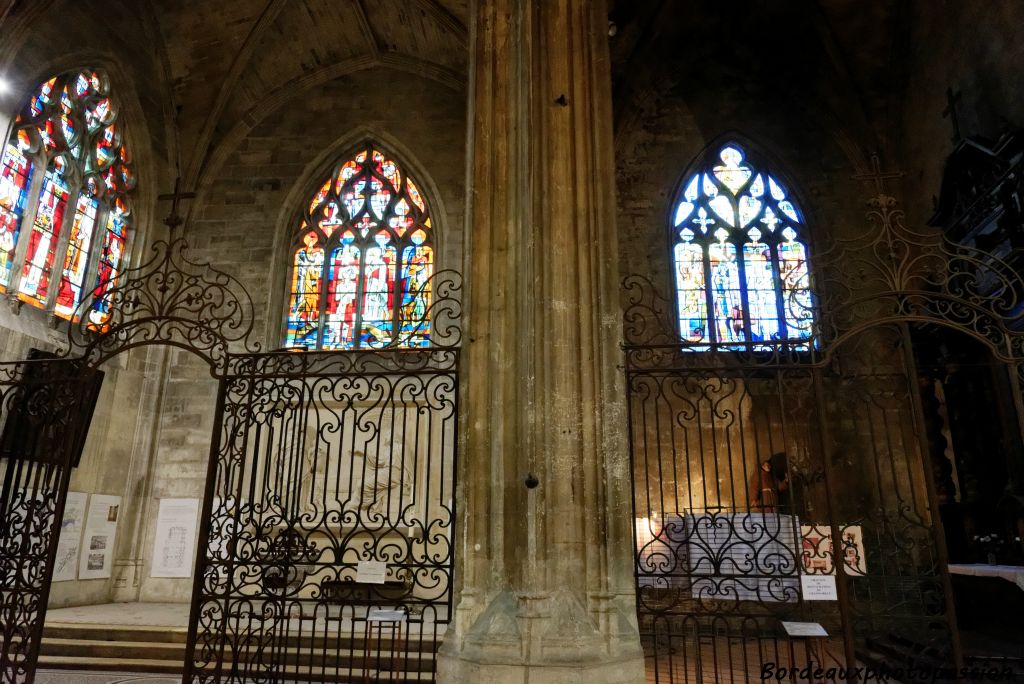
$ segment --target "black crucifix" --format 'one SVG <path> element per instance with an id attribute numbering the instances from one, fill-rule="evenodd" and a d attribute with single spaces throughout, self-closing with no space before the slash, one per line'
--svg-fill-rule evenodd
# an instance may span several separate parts
<path id="1" fill-rule="evenodd" d="M 873 181 L 879 194 L 885 194 L 884 182 L 885 180 L 901 178 L 904 174 L 901 172 L 883 172 L 881 169 L 880 159 L 878 153 L 872 153 L 871 158 L 872 170 L 868 173 L 853 175 L 854 180 Z"/>
<path id="2" fill-rule="evenodd" d="M 168 216 L 164 219 L 164 223 L 172 230 L 183 224 L 183 220 L 178 213 L 178 206 L 179 200 L 191 199 L 197 196 L 192 192 L 180 192 L 180 177 L 176 177 L 173 193 L 163 194 L 158 196 L 157 200 L 172 200 L 172 204 Z"/>
<path id="3" fill-rule="evenodd" d="M 961 139 L 960 124 L 957 112 L 957 105 L 961 99 L 962 95 L 959 91 L 955 92 L 951 87 L 946 90 L 947 105 L 943 112 L 943 118 L 951 118 L 951 122 L 953 127 L 953 135 L 951 139 L 953 143 L 958 143 Z"/>

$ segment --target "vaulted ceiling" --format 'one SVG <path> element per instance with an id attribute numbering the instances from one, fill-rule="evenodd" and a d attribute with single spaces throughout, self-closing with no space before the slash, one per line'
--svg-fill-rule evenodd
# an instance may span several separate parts
<path id="1" fill-rule="evenodd" d="M 177 125 L 186 185 L 194 185 L 219 146 L 231 143 L 284 103 L 301 104 L 303 93 L 350 72 L 379 68 L 411 72 L 461 91 L 465 83 L 468 58 L 467 33 L 468 0 L 218 0 L 153 0 L 152 8 L 164 39 L 178 114 Z M 382 77 L 381 88 L 387 88 L 387 79 Z"/>
<path id="2" fill-rule="evenodd" d="M 770 90 L 776 97 L 800 99 L 835 120 L 834 128 L 843 130 L 874 146 L 885 146 L 884 137 L 898 119 L 901 99 L 904 93 L 909 17 L 913 3 L 906 0 L 746 0 L 724 3 L 711 3 L 698 0 L 611 0 L 610 16 L 618 29 L 611 42 L 617 113 L 630 101 L 675 82 L 697 97 L 712 90 L 730 94 L 757 89 Z M 661 64 L 660 76 L 650 75 Z"/>
<path id="3" fill-rule="evenodd" d="M 183 174 L 187 185 L 195 184 L 220 146 L 230 145 L 284 103 L 301 106 L 303 94 L 345 74 L 370 69 L 399 70 L 420 75 L 462 94 L 467 79 L 469 0 L 139 0 L 138 10 L 149 15 L 164 45 L 151 47 L 164 53 L 173 103 L 178 109 L 176 125 Z M 611 40 L 613 78 L 618 105 L 637 92 L 654 92 L 665 83 L 643 81 L 660 64 L 671 63 L 676 77 L 696 92 L 718 87 L 729 79 L 770 85 L 825 109 L 858 138 L 882 135 L 895 116 L 903 86 L 901 70 L 909 13 L 907 0 L 751 0 L 717 3 L 700 0 L 609 0 L 610 15 L 619 30 Z M 0 0 L 0 23 L 8 13 L 45 15 L 45 7 L 69 0 Z"/>

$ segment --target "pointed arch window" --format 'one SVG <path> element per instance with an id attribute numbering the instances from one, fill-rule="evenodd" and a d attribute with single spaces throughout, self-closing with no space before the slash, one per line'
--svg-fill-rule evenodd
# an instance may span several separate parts
<path id="1" fill-rule="evenodd" d="M 82 69 L 54 76 L 38 86 L 15 118 L 14 129 L 4 148 L 0 173 L 0 292 L 8 292 L 32 306 L 53 311 L 58 316 L 70 320 L 84 295 L 93 290 L 101 302 L 123 268 L 126 242 L 131 223 L 131 196 L 136 184 L 116 101 L 106 74 L 98 69 Z M 101 304 L 90 314 L 95 324 L 105 323 L 106 315 Z"/>
<path id="2" fill-rule="evenodd" d="M 784 341 L 804 350 L 814 328 L 813 298 L 810 286 L 805 228 L 802 215 L 782 185 L 763 164 L 755 168 L 739 144 L 729 143 L 714 151 L 682 185 L 671 220 L 673 259 L 679 330 L 688 350 L 743 349 L 764 350 Z"/>
<path id="3" fill-rule="evenodd" d="M 394 347 L 423 347 L 430 344 L 430 279 L 434 270 L 434 244 L 429 208 L 417 184 L 393 157 L 372 143 L 340 162 L 310 200 L 296 230 L 291 256 L 289 301 L 285 346 L 293 348 L 336 350 Z"/>

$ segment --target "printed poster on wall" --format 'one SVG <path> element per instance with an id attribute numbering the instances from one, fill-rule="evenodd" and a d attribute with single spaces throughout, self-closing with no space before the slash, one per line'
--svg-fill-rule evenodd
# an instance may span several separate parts
<path id="1" fill-rule="evenodd" d="M 79 580 L 109 578 L 111 574 L 115 537 L 121 502 L 121 496 L 94 494 L 90 498 L 85 524 L 79 567 Z"/>
<path id="2" fill-rule="evenodd" d="M 191 576 L 193 565 L 193 556 L 196 540 L 200 503 L 199 499 L 177 499 L 168 498 L 160 500 L 152 558 L 151 577 L 158 578 L 187 578 Z"/>
<path id="3" fill-rule="evenodd" d="M 87 493 L 68 491 L 60 529 L 52 580 L 53 582 L 68 581 L 76 579 L 78 562 L 88 497 Z"/>

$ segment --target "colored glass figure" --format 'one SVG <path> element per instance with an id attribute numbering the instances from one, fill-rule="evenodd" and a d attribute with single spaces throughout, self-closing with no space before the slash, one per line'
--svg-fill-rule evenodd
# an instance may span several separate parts
<path id="1" fill-rule="evenodd" d="M 792 343 L 812 337 L 814 328 L 814 303 L 809 281 L 808 260 L 801 215 L 784 188 L 771 174 L 751 163 L 740 146 L 728 143 L 714 153 L 683 185 L 672 215 L 674 267 L 679 331 L 687 350 L 740 349 L 765 350 L 782 341 L 804 350 L 808 345 Z"/>
<path id="2" fill-rule="evenodd" d="M 324 260 L 324 253 L 316 233 L 310 232 L 304 236 L 304 245 L 296 251 L 293 266 L 292 293 L 288 329 L 288 345 L 315 348 L 319 329 L 321 285 Z"/>
<path id="3" fill-rule="evenodd" d="M 782 281 L 783 307 L 786 324 L 790 337 L 806 338 L 811 335 L 813 319 L 812 301 L 807 266 L 806 249 L 803 244 L 795 240 L 798 234 L 791 228 L 786 228 L 783 232 L 784 241 L 777 246 Z"/>
<path id="4" fill-rule="evenodd" d="M 681 336 L 691 343 L 698 344 L 709 340 L 704 262 L 704 248 L 691 242 L 693 235 L 692 231 L 684 230 L 688 235 L 685 242 L 675 245 L 675 269 L 678 304 L 678 317 Z"/>
<path id="5" fill-rule="evenodd" d="M 66 319 L 72 318 L 81 298 L 86 269 L 100 202 L 84 193 L 79 196 L 70 234 L 60 282 L 57 293 L 57 298 L 54 308 L 54 313 Z"/>
<path id="6" fill-rule="evenodd" d="M 50 277 L 55 251 L 57 236 L 62 226 L 69 193 L 69 189 L 63 174 L 55 168 L 51 168 L 44 176 L 43 185 L 33 224 L 24 267 L 19 287 L 19 299 L 38 307 L 45 306 Z"/>
<path id="7" fill-rule="evenodd" d="M 127 224 L 126 217 L 116 208 L 108 213 L 106 229 L 104 233 L 104 242 L 100 257 L 94 293 L 94 303 L 90 311 L 90 321 L 94 326 L 101 327 L 108 322 L 110 314 L 109 291 L 115 284 L 120 271 L 124 255 Z"/>
<path id="8" fill-rule="evenodd" d="M 752 242 L 743 245 L 743 254 L 751 340 L 756 342 L 772 341 L 779 339 L 779 322 L 776 293 L 771 260 L 771 250 L 767 244 L 760 242 Z M 756 228 L 750 232 L 757 234 Z"/>
<path id="9" fill-rule="evenodd" d="M 711 265 L 711 289 L 713 310 L 715 322 L 716 340 L 721 343 L 741 342 L 746 340 L 739 270 L 736 258 L 736 247 L 732 243 L 721 241 L 708 245 Z"/>
<path id="10" fill-rule="evenodd" d="M 38 86 L 15 120 L 15 127 L 4 157 L 4 175 L 0 197 L 15 196 L 14 186 L 20 187 L 20 205 L 0 200 L 0 287 L 14 287 L 21 300 L 41 309 L 52 304 L 55 315 L 69 320 L 86 294 L 94 298 L 88 316 L 90 323 L 102 327 L 110 317 L 108 292 L 123 266 L 131 223 L 131 195 L 136 185 L 130 156 L 123 141 L 117 106 L 104 73 L 87 69 L 56 75 Z M 30 231 L 21 230 L 22 215 L 35 207 Z M 32 168 L 47 169 L 42 179 L 30 186 Z M 60 277 L 51 300 L 51 281 L 58 264 Z M 14 253 L 24 253 L 24 263 L 12 263 Z M 57 254 L 57 247 L 66 241 L 67 249 Z M 36 187 L 38 195 L 25 196 Z M 8 157 L 13 149 L 19 155 Z"/>
<path id="11" fill-rule="evenodd" d="M 398 289 L 402 294 L 401 329 L 400 334 L 410 347 L 428 347 L 430 338 L 429 313 L 431 298 L 430 278 L 433 273 L 433 251 L 431 247 L 424 245 L 426 234 L 422 229 L 412 235 L 413 245 L 405 248 L 402 255 L 402 271 Z"/>
<path id="12" fill-rule="evenodd" d="M 324 336 L 322 342 L 322 347 L 326 349 L 342 349 L 355 347 L 356 342 L 357 314 L 357 298 L 361 263 L 360 250 L 353 245 L 354 236 L 350 231 L 346 231 L 341 243 L 333 252 L 330 267 L 329 289 Z"/>
<path id="13" fill-rule="evenodd" d="M 382 230 L 376 237 L 377 245 L 366 250 L 363 272 L 363 296 L 361 342 L 364 347 L 379 347 L 390 343 L 392 337 L 393 311 L 395 300 L 395 288 L 396 250 L 390 243 L 390 236 Z"/>
<path id="14" fill-rule="evenodd" d="M 30 184 L 33 166 L 20 148 L 12 143 L 5 146 L 0 175 L 0 291 L 6 290 L 10 282 L 15 248 L 18 239 Z"/>
<path id="15" fill-rule="evenodd" d="M 434 272 L 434 251 L 428 206 L 415 184 L 395 160 L 370 144 L 336 166 L 335 172 L 319 187 L 299 224 L 295 262 L 292 267 L 292 288 L 285 346 L 309 349 L 342 350 L 391 346 L 422 347 L 430 344 L 431 277 Z M 299 297 L 298 278 L 305 241 L 313 239 L 327 257 L 316 298 Z"/>

